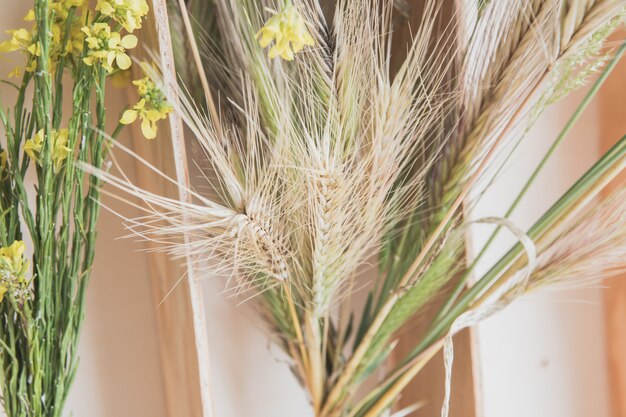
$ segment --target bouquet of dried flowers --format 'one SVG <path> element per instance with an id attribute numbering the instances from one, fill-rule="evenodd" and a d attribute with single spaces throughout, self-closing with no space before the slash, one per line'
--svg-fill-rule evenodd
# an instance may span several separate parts
<path id="1" fill-rule="evenodd" d="M 173 256 L 190 256 L 196 269 L 208 276 L 227 272 L 233 291 L 257 304 L 260 318 L 291 360 L 293 372 L 308 394 L 316 417 L 373 417 L 390 414 L 400 393 L 438 351 L 444 348 L 448 373 L 452 355 L 451 336 L 497 311 L 517 297 L 552 282 L 585 280 L 624 268 L 626 245 L 626 195 L 620 190 L 601 204 L 591 203 L 600 190 L 623 169 L 626 162 L 626 139 L 622 139 L 526 231 L 520 230 L 507 219 L 554 150 L 560 144 L 625 49 L 606 44 L 607 37 L 622 25 L 626 11 L 624 0 L 424 1 L 408 43 L 394 44 L 393 32 L 402 22 L 392 0 L 216 0 L 212 2 L 172 2 L 170 14 L 180 76 L 190 90 L 169 91 L 177 115 L 183 119 L 207 163 L 201 191 L 188 190 L 194 201 L 179 201 L 146 192 L 117 175 L 94 168 L 86 169 L 122 190 L 144 198 L 146 215 L 128 224 L 135 233 L 162 244 Z M 474 203 L 544 108 L 588 81 L 597 72 L 602 74 L 505 216 L 481 220 L 509 230 L 519 241 L 483 275 L 468 281 L 476 260 L 465 261 L 463 236 L 466 228 L 462 209 Z M 399 329 L 443 294 L 447 298 L 422 335 L 411 335 L 413 350 L 389 364 Z M 352 292 L 366 285 L 363 272 L 371 262 L 377 265 L 367 301 L 361 310 L 351 303 Z"/>
<path id="2" fill-rule="evenodd" d="M 83 320 L 86 288 L 95 253 L 96 225 L 100 208 L 100 181 L 79 169 L 78 163 L 88 163 L 98 168 L 103 166 L 109 147 L 105 137 L 105 88 L 111 77 L 132 66 L 129 51 L 137 46 L 138 38 L 132 33 L 140 27 L 148 12 L 146 0 L 99 0 L 92 10 L 85 0 L 37 0 L 24 19 L 28 27 L 9 31 L 10 39 L 0 43 L 1 53 L 18 52 L 23 63 L 12 72 L 4 83 L 15 88 L 17 97 L 13 106 L 0 108 L 0 118 L 6 135 L 1 154 L 0 198 L 0 387 L 3 407 L 8 417 L 60 417 L 77 368 L 77 345 Z M 110 138 L 115 139 L 123 126 L 140 116 L 146 137 L 154 137 L 155 125 L 170 109 L 164 103 L 154 107 L 155 87 L 147 80 L 136 81 L 142 101 L 127 111 Z M 64 104 L 64 97 L 70 98 L 69 111 Z M 32 186 L 29 173 L 36 177 Z"/>

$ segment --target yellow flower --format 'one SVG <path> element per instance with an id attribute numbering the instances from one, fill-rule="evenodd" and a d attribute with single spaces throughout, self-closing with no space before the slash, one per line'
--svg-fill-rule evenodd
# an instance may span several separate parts
<path id="1" fill-rule="evenodd" d="M 59 56 L 68 54 L 77 56 L 81 55 L 84 41 L 84 34 L 81 29 L 85 24 L 86 18 L 79 15 L 78 11 L 72 15 L 69 30 L 67 42 L 65 42 L 65 49 L 63 49 L 67 28 L 67 21 L 70 17 L 70 10 L 73 8 L 81 8 L 85 11 L 85 0 L 63 0 L 50 3 L 50 9 L 54 16 L 52 20 L 51 30 L 52 34 L 52 53 Z"/>
<path id="2" fill-rule="evenodd" d="M 120 119 L 120 123 L 126 125 L 133 123 L 138 117 L 142 122 L 141 127 L 143 136 L 149 139 L 154 139 L 157 134 L 157 129 L 156 122 L 166 118 L 168 114 L 172 111 L 172 107 L 168 104 L 162 91 L 147 77 L 132 82 L 137 88 L 140 99 L 138 103 L 130 109 L 126 110 Z"/>
<path id="3" fill-rule="evenodd" d="M 26 277 L 30 263 L 23 256 L 26 248 L 23 241 L 14 241 L 10 246 L 0 248 L 0 302 L 8 291 L 19 303 L 25 301 L 29 294 L 28 286 L 29 282 Z"/>
<path id="4" fill-rule="evenodd" d="M 82 30 L 82 24 L 80 20 L 74 19 L 67 34 L 68 38 L 67 42 L 63 42 L 66 35 L 66 22 L 53 23 L 50 28 L 52 36 L 51 42 L 52 48 L 51 54 L 56 62 L 59 56 L 73 55 L 76 57 L 81 55 L 82 53 L 85 36 L 84 32 Z"/>
<path id="5" fill-rule="evenodd" d="M 67 21 L 70 17 L 70 8 L 84 6 L 86 0 L 62 0 L 50 3 L 50 24 L 51 42 L 49 67 L 53 72 L 60 57 L 68 54 L 76 56 L 81 55 L 84 38 L 81 28 L 85 19 L 75 13 L 71 18 L 68 42 L 63 42 L 67 26 Z M 32 41 L 37 38 L 37 29 L 34 25 L 31 30 L 19 29 L 6 32 L 12 35 L 12 39 L 0 43 L 0 52 L 7 52 L 22 51 L 27 58 L 26 72 L 31 72 L 35 70 L 37 63 L 35 58 L 40 55 L 40 44 Z M 28 22 L 34 22 L 36 17 L 32 8 L 23 19 Z M 22 68 L 16 67 L 8 76 L 20 76 Z"/>
<path id="6" fill-rule="evenodd" d="M 33 45 L 32 38 L 32 33 L 24 28 L 14 30 L 10 30 L 5 33 L 11 34 L 11 39 L 0 43 L 0 52 L 12 52 L 22 50 L 27 50 Z"/>
<path id="7" fill-rule="evenodd" d="M 99 0 L 95 9 L 105 16 L 110 17 L 120 24 L 129 32 L 132 32 L 136 29 L 141 28 L 142 18 L 146 16 L 149 10 L 146 0 Z"/>
<path id="8" fill-rule="evenodd" d="M 300 14 L 291 2 L 281 12 L 271 17 L 265 25 L 257 32 L 256 37 L 261 47 L 266 49 L 274 40 L 275 44 L 270 49 L 268 56 L 273 59 L 279 56 L 283 59 L 289 61 L 294 60 L 294 54 L 304 49 L 304 46 L 314 46 L 315 42 L 307 28 L 306 23 Z"/>
<path id="9" fill-rule="evenodd" d="M 36 17 L 34 9 L 29 9 L 23 20 L 27 22 L 32 22 L 36 20 Z"/>
<path id="10" fill-rule="evenodd" d="M 19 78 L 22 73 L 22 67 L 18 66 L 16 66 L 8 75 L 9 78 Z"/>
<path id="11" fill-rule="evenodd" d="M 34 37 L 34 33 L 23 28 L 8 31 L 6 32 L 11 35 L 11 39 L 0 43 L 0 52 L 6 52 L 4 53 L 19 51 L 23 52 L 27 56 L 28 62 L 25 68 L 26 71 L 31 72 L 35 70 L 36 66 L 36 62 L 35 57 L 40 54 L 40 48 L 38 43 L 33 42 Z M 21 71 L 17 70 L 13 70 L 10 75 L 15 75 Z"/>
<path id="12" fill-rule="evenodd" d="M 58 131 L 53 130 L 50 135 L 51 139 L 51 157 L 53 164 L 55 173 L 59 172 L 65 159 L 69 156 L 71 149 L 67 147 L 69 135 L 68 129 L 62 129 Z M 44 142 L 44 130 L 42 129 L 36 133 L 34 137 L 26 141 L 24 145 L 24 150 L 32 160 L 41 165 L 42 162 L 40 158 Z"/>
<path id="13" fill-rule="evenodd" d="M 85 40 L 88 47 L 87 55 L 83 60 L 85 64 L 92 66 L 98 63 L 110 73 L 114 71 L 113 63 L 116 63 L 118 68 L 125 70 L 131 66 L 131 58 L 126 54 L 126 50 L 136 47 L 137 43 L 137 37 L 133 35 L 127 35 L 123 37 L 117 32 L 112 32 L 108 24 L 104 23 L 96 23 L 89 27 L 83 27 L 82 30 L 86 36 Z"/>
<path id="14" fill-rule="evenodd" d="M 7 166 L 8 158 L 8 154 L 6 150 L 2 150 L 0 153 L 0 179 L 5 179 L 8 175 Z"/>
<path id="15" fill-rule="evenodd" d="M 21 241 L 15 241 L 9 246 L 0 248 L 0 261 L 5 265 L 7 264 L 12 266 L 12 269 L 16 271 L 20 270 L 23 265 L 23 260 L 22 256 L 25 251 L 25 244 Z"/>

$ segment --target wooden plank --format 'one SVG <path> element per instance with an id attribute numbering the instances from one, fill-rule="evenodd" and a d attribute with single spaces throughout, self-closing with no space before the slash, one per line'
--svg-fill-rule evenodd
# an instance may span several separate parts
<path id="1" fill-rule="evenodd" d="M 479 401 L 475 392 L 479 386 L 475 380 L 473 351 L 475 347 L 472 330 L 465 330 L 454 337 L 454 359 L 452 373 L 450 416 L 474 417 L 479 416 L 478 407 Z M 399 408 L 408 407 L 417 403 L 421 403 L 421 408 L 410 416 L 415 417 L 431 417 L 440 415 L 444 396 L 444 371 L 443 356 L 439 352 L 408 386 L 399 401 Z M 396 351 L 399 358 L 408 352 L 415 344 L 418 339 L 409 335 L 422 335 L 436 309 L 432 308 L 415 319 L 404 329 Z"/>
<path id="2" fill-rule="evenodd" d="M 479 386 L 477 379 L 478 373 L 473 369 L 475 346 L 472 329 L 463 331 L 454 337 L 454 353 L 453 372 L 451 391 L 450 416 L 479 417 L 479 406 L 480 402 L 476 394 Z M 444 396 L 444 385 L 445 381 L 443 357 L 439 352 L 408 386 L 399 401 L 399 408 L 407 407 L 420 402 L 422 407 L 410 416 L 415 417 L 431 417 L 440 415 Z M 399 343 L 394 354 L 397 359 L 401 358 L 413 348 L 438 310 L 436 303 L 417 317 L 401 331 Z M 407 44 L 402 42 L 408 40 L 415 31 L 424 3 L 418 0 L 407 0 L 404 12 L 409 14 L 409 20 L 413 30 L 406 24 L 394 33 L 394 56 L 392 60 L 392 68 L 397 68 L 404 58 Z M 445 14 L 441 22 L 448 22 L 451 18 L 457 0 L 445 0 L 446 4 L 443 9 Z M 439 29 L 446 30 L 449 26 L 442 24 Z M 398 19 L 402 18 L 400 12 Z M 446 295 L 445 290 L 442 299 Z"/>
<path id="3" fill-rule="evenodd" d="M 195 417 L 203 417 L 202 410 L 198 361 L 195 346 L 195 337 L 193 325 L 193 313 L 190 301 L 190 286 L 185 278 L 186 268 L 181 262 L 172 260 L 164 253 L 150 251 L 146 254 L 151 278 L 151 286 L 156 321 L 165 398 L 168 416 Z M 141 131 L 135 131 L 133 142 L 133 150 L 170 175 L 175 175 L 168 137 L 160 131 L 158 140 L 149 142 L 141 136 Z M 161 195 L 176 197 L 177 189 L 171 184 L 165 183 L 137 164 L 138 185 Z M 146 243 L 147 249 L 152 249 L 153 245 Z"/>
<path id="4" fill-rule="evenodd" d="M 626 417 L 626 363 L 626 312 L 626 275 L 608 278 L 605 286 L 609 287 L 604 291 L 604 299 L 607 352 L 608 361 L 612 408 L 614 417 Z M 626 133 L 626 120 L 625 116 L 626 98 L 626 60 L 622 59 L 606 82 L 599 94 L 599 121 L 601 132 L 601 150 L 605 151 Z M 624 173 L 611 185 L 612 189 L 626 186 L 626 173 Z M 623 39 L 626 34 L 622 33 L 614 37 L 615 41 Z"/>
<path id="5" fill-rule="evenodd" d="M 150 250 L 148 258 L 158 334 L 167 415 L 174 417 L 208 417 L 213 416 L 209 380 L 209 355 L 201 284 L 196 281 L 191 259 L 187 257 L 185 261 L 173 260 L 166 254 Z M 133 124 L 133 150 L 163 171 L 167 176 L 178 179 L 179 187 L 155 175 L 138 162 L 136 167 L 138 183 L 141 187 L 162 195 L 188 201 L 187 189 L 189 180 L 182 122 L 179 117 L 173 116 L 168 121 L 169 127 L 164 123 L 160 126 L 158 139 L 150 141 L 143 138 L 137 124 Z M 150 50 L 158 50 L 166 89 L 174 88 L 176 82 L 165 0 L 153 0 L 152 11 L 141 33 L 142 43 Z M 147 242 L 148 249 L 154 248 Z"/>

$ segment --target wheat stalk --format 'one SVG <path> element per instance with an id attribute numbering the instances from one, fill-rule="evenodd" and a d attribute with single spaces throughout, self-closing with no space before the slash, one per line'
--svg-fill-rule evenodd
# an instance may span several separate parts
<path id="1" fill-rule="evenodd" d="M 562 233 L 554 239 L 553 243 L 546 247 L 538 260 L 538 264 L 531 278 L 528 291 L 550 284 L 559 283 L 570 286 L 575 285 L 585 285 L 600 280 L 610 274 L 618 274 L 626 268 L 626 232 L 623 226 L 626 222 L 626 193 L 622 191 L 617 193 L 597 207 L 590 209 L 570 222 Z"/>

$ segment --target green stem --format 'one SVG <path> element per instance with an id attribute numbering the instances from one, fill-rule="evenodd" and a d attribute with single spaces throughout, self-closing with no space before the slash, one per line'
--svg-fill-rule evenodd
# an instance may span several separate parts
<path id="1" fill-rule="evenodd" d="M 38 170 L 37 209 L 36 215 L 37 235 L 33 258 L 36 269 L 34 308 L 35 317 L 41 318 L 34 326 L 34 336 L 29 351 L 32 379 L 29 402 L 35 416 L 53 415 L 49 408 L 53 397 L 50 391 L 55 389 L 56 369 L 47 369 L 53 362 L 55 346 L 54 306 L 55 281 L 53 277 L 53 267 L 55 247 L 54 242 L 54 220 L 53 205 L 55 189 L 52 169 L 52 145 L 51 140 L 44 140 L 40 157 L 42 167 Z M 34 111 L 36 123 L 36 130 L 42 129 L 46 139 L 52 136 L 52 80 L 50 64 L 50 20 L 49 0 L 36 0 L 35 10 L 38 32 L 36 40 L 41 51 L 37 58 L 37 65 L 35 74 Z"/>

